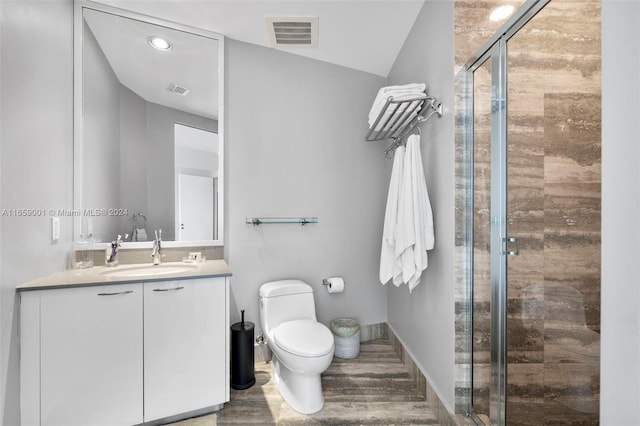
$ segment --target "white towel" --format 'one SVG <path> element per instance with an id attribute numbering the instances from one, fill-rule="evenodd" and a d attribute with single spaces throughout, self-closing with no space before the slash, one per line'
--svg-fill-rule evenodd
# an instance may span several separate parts
<path id="1" fill-rule="evenodd" d="M 426 89 L 426 85 L 422 83 L 419 84 L 415 83 L 399 86 L 389 86 L 381 88 L 378 92 L 369 113 L 368 120 L 370 128 L 371 127 L 380 113 L 386 102 L 389 97 L 392 97 L 396 100 L 404 100 L 409 99 L 418 95 L 423 94 Z"/>
<path id="2" fill-rule="evenodd" d="M 389 97 L 411 97 L 411 95 L 422 94 L 426 89 L 426 85 L 422 83 L 419 84 L 415 83 L 397 86 L 389 86 L 383 87 L 378 91 L 369 114 L 369 120 L 372 121 L 376 117 L 379 110 L 384 104 Z M 377 106 L 378 111 L 375 110 Z"/>
<path id="3" fill-rule="evenodd" d="M 371 127 L 382 110 L 388 99 L 388 97 L 392 97 L 396 101 L 403 101 L 411 99 L 423 94 L 423 92 L 412 92 L 406 94 L 394 95 L 378 99 L 376 99 L 370 111 L 368 121 L 370 127 Z M 390 105 L 384 113 L 384 114 L 399 113 L 403 112 L 407 107 L 407 105 L 411 105 L 412 107 L 423 102 L 422 100 L 412 102 L 398 105 L 394 104 Z M 383 121 L 382 118 L 379 123 Z"/>
<path id="4" fill-rule="evenodd" d="M 417 111 L 419 111 L 423 101 L 421 100 L 408 103 L 396 105 L 391 105 L 385 110 L 377 124 L 375 126 L 375 131 L 388 130 L 391 128 L 393 123 L 396 123 L 396 130 L 411 122 L 417 115 Z M 369 124 L 370 128 L 374 125 L 376 116 Z M 407 108 L 411 109 L 411 113 L 406 113 Z"/>
<path id="5" fill-rule="evenodd" d="M 408 143 L 405 150 L 405 156 L 400 195 L 398 205 L 398 220 L 395 235 L 395 258 L 396 258 L 394 270 L 393 283 L 398 286 L 403 283 L 407 283 L 412 278 L 415 273 L 414 253 L 413 252 L 416 238 L 414 214 L 413 185 L 412 156 L 411 147 Z"/>
<path id="6" fill-rule="evenodd" d="M 424 172 L 420 147 L 420 137 L 417 135 L 412 135 L 408 138 L 407 145 L 408 154 L 411 158 L 411 165 L 414 212 L 414 230 L 416 235 L 413 253 L 415 266 L 414 275 L 405 282 L 409 285 L 410 293 L 420 282 L 422 273 L 428 266 L 427 250 L 433 249 L 435 241 L 432 212 Z"/>
<path id="7" fill-rule="evenodd" d="M 420 148 L 420 136 L 413 135 L 408 138 L 404 155 L 403 167 L 398 191 L 397 214 L 396 225 L 394 229 L 394 257 L 392 273 L 392 281 L 397 286 L 403 283 L 408 284 L 410 292 L 420 283 L 422 273 L 428 266 L 427 250 L 433 249 L 435 240 L 434 236 L 432 212 L 427 190 Z M 390 261 L 385 258 L 384 271 L 381 257 L 381 281 L 387 276 L 382 273 L 388 271 Z M 384 244 L 390 245 L 390 240 L 387 233 L 387 220 L 385 217 Z M 383 247 L 383 255 L 388 256 L 389 247 Z M 402 153 L 396 152 L 396 156 Z"/>
<path id="8" fill-rule="evenodd" d="M 395 230 L 397 222 L 399 195 L 401 190 L 401 186 L 403 174 L 404 154 L 404 147 L 400 146 L 395 150 L 391 176 L 388 193 L 383 230 L 379 277 L 382 284 L 386 284 L 393 276 L 394 265 L 396 260 L 395 253 Z"/>

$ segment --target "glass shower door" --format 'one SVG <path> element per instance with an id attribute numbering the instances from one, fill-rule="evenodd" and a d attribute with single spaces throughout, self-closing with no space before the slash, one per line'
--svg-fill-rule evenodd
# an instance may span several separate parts
<path id="1" fill-rule="evenodd" d="M 474 165 L 473 192 L 474 215 L 473 220 L 473 304 L 472 327 L 472 374 L 473 378 L 472 399 L 473 408 L 476 414 L 485 420 L 489 420 L 490 392 L 490 372 L 491 305 L 490 264 L 491 234 L 490 218 L 491 182 L 491 61 L 487 59 L 473 74 L 474 86 L 474 144 L 473 161 Z"/>
<path id="2" fill-rule="evenodd" d="M 496 381 L 500 379 L 496 374 L 496 339 L 500 336 L 496 329 L 499 323 L 496 319 L 498 307 L 495 300 L 494 282 L 495 250 L 499 248 L 492 236 L 494 224 L 492 217 L 495 202 L 501 198 L 492 184 L 496 179 L 496 150 L 498 126 L 500 122 L 497 112 L 500 107 L 498 88 L 496 83 L 498 68 L 498 44 L 472 67 L 473 100 L 472 104 L 473 118 L 472 160 L 473 170 L 471 174 L 473 215 L 472 216 L 472 303 L 472 365 L 471 369 L 472 379 L 471 400 L 472 410 L 479 421 L 489 424 L 490 418 L 496 414 L 500 398 Z"/>
<path id="3" fill-rule="evenodd" d="M 600 93 L 599 1 L 552 0 L 523 26 L 506 37 L 507 141 L 507 235 L 514 239 L 506 251 L 519 251 L 519 256 L 507 256 L 506 423 L 515 425 L 563 424 L 598 425 L 600 318 Z"/>
<path id="4" fill-rule="evenodd" d="M 492 46 L 468 69 L 472 86 L 472 140 L 467 147 L 472 151 L 471 196 L 472 237 L 471 241 L 472 357 L 471 411 L 476 420 L 488 425 L 598 424 L 600 325 L 600 79 L 599 1 L 544 0 L 530 3 L 533 7 L 496 39 Z"/>

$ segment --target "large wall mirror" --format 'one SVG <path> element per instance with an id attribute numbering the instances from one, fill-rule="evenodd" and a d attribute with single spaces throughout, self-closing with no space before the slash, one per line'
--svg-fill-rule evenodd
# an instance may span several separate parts
<path id="1" fill-rule="evenodd" d="M 223 245 L 223 134 L 222 130 L 223 82 L 223 36 L 90 2 L 79 2 L 75 11 L 75 78 L 74 193 L 74 239 L 92 237 L 95 241 L 108 242 L 127 234 L 126 245 L 144 247 L 155 237 L 155 230 L 161 229 L 163 241 L 170 241 L 169 246 Z"/>

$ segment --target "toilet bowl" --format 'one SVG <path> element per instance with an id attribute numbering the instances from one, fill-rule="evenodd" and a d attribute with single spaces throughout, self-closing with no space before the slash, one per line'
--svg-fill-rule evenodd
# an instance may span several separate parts
<path id="1" fill-rule="evenodd" d="M 300 280 L 281 280 L 263 284 L 260 288 L 260 318 L 263 331 L 273 355 L 272 362 L 273 377 L 282 396 L 290 407 L 303 414 L 311 414 L 320 410 L 324 403 L 321 385 L 321 373 L 327 369 L 333 359 L 334 347 L 333 335 L 327 327 L 317 321 L 312 287 Z"/>

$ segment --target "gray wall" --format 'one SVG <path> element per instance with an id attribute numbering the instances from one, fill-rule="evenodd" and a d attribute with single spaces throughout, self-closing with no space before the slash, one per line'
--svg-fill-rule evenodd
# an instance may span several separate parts
<path id="1" fill-rule="evenodd" d="M 604 425 L 636 425 L 640 424 L 640 313 L 640 205 L 640 174 L 637 167 L 640 162 L 640 15 L 640 1 L 602 1 L 602 228 L 601 374 L 601 401 L 600 422 Z"/>
<path id="2" fill-rule="evenodd" d="M 120 89 L 121 85 L 88 26 L 84 23 L 83 58 L 83 70 L 85 77 L 83 87 L 83 133 L 85 140 L 83 154 L 84 173 L 83 208 L 120 208 L 121 192 L 119 178 L 122 174 L 120 158 Z M 119 228 L 120 216 L 106 216 L 98 218 L 91 218 L 93 234 L 104 239 L 115 239 L 115 235 L 123 232 Z"/>
<path id="3" fill-rule="evenodd" d="M 227 39 L 226 50 L 226 176 L 226 215 L 225 254 L 232 270 L 231 320 L 238 320 L 240 309 L 246 309 L 247 320 L 255 322 L 259 329 L 258 290 L 263 282 L 285 278 L 298 278 L 307 281 L 315 289 L 318 318 L 325 323 L 339 316 L 355 317 L 363 324 L 386 322 L 386 290 L 377 282 L 381 232 L 389 163 L 383 156 L 384 144 L 363 142 L 367 127 L 367 115 L 378 88 L 385 84 L 384 78 L 266 48 Z M 297 225 L 266 225 L 255 227 L 245 224 L 245 216 L 277 217 L 318 216 L 319 223 L 302 227 Z M 330 295 L 322 287 L 322 278 L 341 275 L 347 283 L 345 293 Z"/>
<path id="4" fill-rule="evenodd" d="M 142 213 L 148 218 L 149 216 L 147 194 L 148 181 L 147 177 L 148 173 L 147 137 L 146 124 L 147 120 L 146 101 L 129 89 L 119 84 L 120 100 L 120 147 L 126 143 L 126 149 L 119 148 L 121 171 L 119 178 L 120 198 L 117 206 L 128 208 L 130 214 Z M 122 233 L 126 228 L 130 233 L 133 228 L 132 217 L 121 218 L 119 233 Z M 150 229 L 146 225 L 147 236 L 151 238 Z M 115 233 L 105 235 L 111 239 L 115 237 Z M 125 219 L 128 223 L 122 223 Z"/>
<path id="5" fill-rule="evenodd" d="M 421 284 L 410 294 L 406 286 L 396 287 L 388 283 L 388 322 L 449 410 L 453 412 L 454 402 L 454 200 L 454 40 L 453 26 L 454 8 L 453 2 L 427 0 L 424 5 L 389 75 L 389 84 L 426 83 L 429 93 L 443 103 L 445 110 L 442 118 L 434 117 L 420 126 L 422 132 L 421 147 L 427 184 L 434 217 L 435 237 L 435 249 L 428 252 L 429 266 L 423 275 Z"/>
<path id="6" fill-rule="evenodd" d="M 161 229 L 163 239 L 169 241 L 175 240 L 175 206 L 173 202 L 175 195 L 174 150 L 174 122 L 217 132 L 217 121 L 145 101 L 132 91 L 120 84 L 120 107 L 121 113 L 120 146 L 121 160 L 120 187 L 120 198 L 115 206 L 129 209 L 129 216 L 120 219 L 118 233 L 132 232 L 132 214 L 143 213 L 147 219 L 146 231 L 149 241 L 153 238 L 154 229 Z M 103 202 L 100 206 L 107 208 L 111 207 Z"/>
<path id="7" fill-rule="evenodd" d="M 150 237 L 155 229 L 162 229 L 162 238 L 171 241 L 175 240 L 175 204 L 171 202 L 175 199 L 174 144 L 174 123 L 179 123 L 211 131 L 217 132 L 217 121 L 152 103 L 146 103 L 146 144 L 147 150 L 145 158 L 148 162 L 147 173 L 147 209 L 145 213 L 148 220 L 147 225 L 147 233 Z"/>
<path id="8" fill-rule="evenodd" d="M 0 59 L 1 63 L 0 76 L 0 204 L 2 209 L 19 208 L 56 208 L 72 209 L 73 133 L 73 115 L 72 0 L 10 1 L 3 0 L 0 4 Z M 0 217 L 1 274 L 0 279 L 0 417 L 3 425 L 12 426 L 19 424 L 19 363 L 18 354 L 16 285 L 65 269 L 70 245 L 72 222 L 70 218 L 61 218 L 61 240 L 52 244 L 49 213 L 44 217 Z"/>

